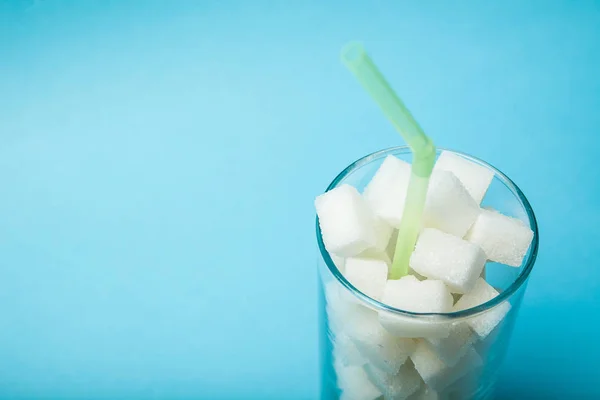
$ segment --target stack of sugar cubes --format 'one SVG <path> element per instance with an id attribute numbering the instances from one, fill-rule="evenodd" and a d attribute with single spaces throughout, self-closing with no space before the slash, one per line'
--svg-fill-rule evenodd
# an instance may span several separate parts
<path id="1" fill-rule="evenodd" d="M 385 159 L 362 194 L 350 185 L 343 184 L 317 197 L 315 203 L 324 244 L 336 266 L 349 282 L 365 295 L 397 309 L 421 313 L 447 313 L 471 308 L 486 302 L 498 295 L 498 291 L 485 281 L 484 267 L 488 260 L 514 267 L 520 266 L 533 238 L 532 230 L 520 220 L 480 206 L 494 175 L 493 171 L 451 152 L 443 151 L 438 159 L 431 177 L 423 217 L 423 226 L 410 260 L 410 274 L 396 280 L 387 280 L 411 172 L 409 164 L 393 156 Z M 335 373 L 342 399 L 350 400 L 399 399 L 433 399 L 448 398 L 447 394 L 464 380 L 472 380 L 484 364 L 474 345 L 488 337 L 510 311 L 510 303 L 504 302 L 477 316 L 455 322 L 437 319 L 427 320 L 368 307 L 334 279 L 325 286 L 328 319 L 332 337 Z"/>

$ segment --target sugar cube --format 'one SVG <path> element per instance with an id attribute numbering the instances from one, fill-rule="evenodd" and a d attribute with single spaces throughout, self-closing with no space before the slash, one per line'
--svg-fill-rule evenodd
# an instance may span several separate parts
<path id="1" fill-rule="evenodd" d="M 368 296 L 377 300 L 381 299 L 386 284 L 388 272 L 388 265 L 383 261 L 372 259 L 367 259 L 350 257 L 346 259 L 345 268 L 345 276 L 348 281 L 359 290 Z"/>
<path id="2" fill-rule="evenodd" d="M 462 296 L 462 294 L 460 293 L 452 293 L 454 301 L 454 303 L 455 305 Z M 487 264 L 486 262 L 486 267 L 485 265 L 480 275 L 481 278 L 486 279 L 486 268 Z"/>
<path id="3" fill-rule="evenodd" d="M 482 364 L 482 360 L 472 347 L 467 352 L 455 366 L 451 367 L 444 364 L 425 342 L 419 341 L 415 350 L 411 356 L 411 359 L 424 382 L 436 391 L 440 391 L 459 379 Z"/>
<path id="4" fill-rule="evenodd" d="M 392 231 L 390 227 L 372 213 L 367 204 L 355 188 L 347 184 L 343 184 L 317 197 L 315 203 L 324 244 L 328 251 L 343 257 L 348 257 L 356 255 L 370 248 L 385 250 Z"/>
<path id="5" fill-rule="evenodd" d="M 506 301 L 482 314 L 470 318 L 466 321 L 474 332 L 475 331 L 481 339 L 487 337 L 494 328 L 500 323 L 511 308 L 509 303 Z M 472 291 L 463 295 L 459 301 L 454 306 L 453 311 L 459 311 L 475 307 L 488 301 L 496 297 L 499 293 L 483 279 L 479 277 Z"/>
<path id="6" fill-rule="evenodd" d="M 414 251 L 409 261 L 410 267 L 418 273 L 428 278 L 442 280 L 453 293 L 465 293 L 472 289 L 483 269 L 486 261 L 486 256 L 479 246 L 436 229 L 426 228 L 420 234 Z"/>
<path id="7" fill-rule="evenodd" d="M 520 266 L 533 238 L 533 232 L 524 222 L 519 219 L 508 217 L 496 211 L 483 209 L 471 228 L 467 236 L 467 240 L 480 246 L 484 251 L 488 259 L 515 267 Z"/>
<path id="8" fill-rule="evenodd" d="M 453 301 L 452 297 L 445 285 L 440 281 L 431 280 L 419 281 L 416 277 L 409 275 L 397 280 L 391 280 L 387 282 L 383 293 L 382 302 L 396 308 L 407 311 L 429 313 L 442 313 L 451 311 Z M 448 335 L 448 324 L 444 321 L 437 321 L 433 319 L 424 320 L 381 310 L 379 314 L 380 321 L 386 330 L 395 336 L 407 338 L 430 337 L 444 337 Z"/>
<path id="9" fill-rule="evenodd" d="M 423 226 L 427 228 L 435 228 L 458 237 L 463 237 L 467 232 L 479 214 L 479 206 L 455 175 L 449 171 L 437 170 L 431 176 L 425 206 L 423 213 Z"/>
<path id="10" fill-rule="evenodd" d="M 391 334 L 399 338 L 432 338 L 436 337 L 440 338 L 447 337 L 449 333 L 449 329 L 448 322 L 442 319 L 431 318 L 429 319 L 421 319 L 406 315 L 402 315 L 383 310 L 379 312 L 379 318 L 382 326 Z"/>
<path id="11" fill-rule="evenodd" d="M 385 285 L 382 298 L 384 303 L 396 308 L 408 311 L 424 313 L 440 313 L 449 312 L 453 305 L 453 300 L 451 295 L 442 281 L 436 280 L 429 280 L 419 281 L 415 276 L 407 275 L 400 279 L 387 281 Z"/>
<path id="12" fill-rule="evenodd" d="M 348 320 L 352 318 L 354 314 L 362 312 L 364 308 L 349 292 L 336 281 L 330 281 L 325 286 L 326 310 L 328 317 L 329 328 L 334 335 L 342 331 Z"/>
<path id="13" fill-rule="evenodd" d="M 404 400 L 417 391 L 422 385 L 421 379 L 412 362 L 408 361 L 402 365 L 398 373 L 394 375 L 389 374 L 371 365 L 367 364 L 364 368 L 370 380 L 383 394 L 386 400 Z"/>
<path id="14" fill-rule="evenodd" d="M 467 159 L 457 154 L 447 151 L 442 151 L 435 165 L 434 170 L 442 170 L 452 172 L 462 183 L 477 204 L 480 204 L 494 176 L 494 171 Z"/>
<path id="15" fill-rule="evenodd" d="M 365 199 L 375 214 L 384 220 L 390 225 L 394 227 L 398 227 L 401 220 L 408 186 L 411 172 L 411 168 L 408 163 L 393 156 L 389 155 L 385 159 L 372 179 L 365 189 L 364 194 Z"/>
<path id="16" fill-rule="evenodd" d="M 340 362 L 346 366 L 354 365 L 357 366 L 363 366 L 368 360 L 360 354 L 354 343 L 347 334 L 340 332 L 335 337 L 333 340 L 333 352 L 334 360 Z"/>
<path id="17" fill-rule="evenodd" d="M 375 233 L 375 245 L 365 250 L 374 249 L 380 252 L 385 252 L 389 243 L 389 241 L 393 231 L 393 227 L 391 227 L 387 222 L 375 216 L 373 221 Z"/>
<path id="18" fill-rule="evenodd" d="M 415 346 L 415 342 L 411 339 L 396 338 L 388 333 L 379 322 L 377 313 L 372 310 L 365 307 L 361 307 L 347 319 L 346 332 L 352 340 L 361 354 L 372 364 L 378 368 L 390 374 L 396 374 L 412 352 Z"/>
<path id="19" fill-rule="evenodd" d="M 341 292 L 342 288 L 341 284 L 334 280 L 333 280 L 325 284 L 324 292 L 325 290 L 325 298 L 328 311 L 334 314 L 338 314 L 343 317 L 349 311 L 349 307 L 353 307 L 357 305 L 348 302 L 348 297 L 344 298 Z"/>
<path id="20" fill-rule="evenodd" d="M 455 366 L 461 358 L 467 353 L 472 343 L 476 340 L 476 336 L 471 330 L 467 324 L 463 322 L 450 324 L 450 331 L 448 337 L 444 338 L 426 338 L 425 341 L 438 356 L 443 363 L 448 366 Z"/>
<path id="21" fill-rule="evenodd" d="M 336 371 L 338 388 L 342 391 L 340 399 L 343 400 L 375 400 L 382 396 L 381 391 L 371 383 L 365 371 L 362 367 L 354 366 L 345 366 L 340 363 L 335 363 L 334 366 Z"/>

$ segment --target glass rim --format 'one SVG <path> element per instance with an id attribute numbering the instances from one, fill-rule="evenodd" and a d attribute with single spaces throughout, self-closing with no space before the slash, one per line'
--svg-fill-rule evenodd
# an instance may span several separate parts
<path id="1" fill-rule="evenodd" d="M 528 200 L 520 189 L 508 176 L 492 165 L 471 155 L 450 149 L 437 147 L 435 152 L 449 151 L 494 171 L 496 175 L 503 183 L 519 200 L 527 215 L 530 227 L 534 233 L 530 249 L 518 277 L 512 282 L 508 288 L 492 299 L 477 306 L 468 309 L 446 313 L 426 313 L 414 312 L 396 308 L 370 297 L 359 290 L 347 280 L 335 265 L 324 245 L 317 216 L 316 220 L 316 232 L 318 245 L 321 255 L 333 277 L 343 286 L 362 301 L 374 308 L 391 313 L 414 318 L 465 318 L 482 313 L 497 306 L 507 300 L 520 289 L 527 280 L 534 266 L 537 256 L 539 244 L 539 238 L 537 221 L 533 210 Z M 411 152 L 410 147 L 406 146 L 396 146 L 377 151 L 360 158 L 349 165 L 337 175 L 327 187 L 326 192 L 336 187 L 352 172 L 376 160 L 393 153 L 401 152 L 406 153 Z"/>

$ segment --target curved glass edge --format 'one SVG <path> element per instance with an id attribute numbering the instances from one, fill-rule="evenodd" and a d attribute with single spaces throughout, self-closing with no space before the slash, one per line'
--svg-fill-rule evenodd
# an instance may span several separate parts
<path id="1" fill-rule="evenodd" d="M 338 269 L 335 265 L 324 245 L 317 216 L 316 221 L 316 231 L 318 244 L 321 255 L 333 277 L 355 296 L 371 307 L 379 310 L 401 315 L 405 317 L 431 319 L 459 319 L 478 315 L 487 311 L 508 300 L 512 295 L 516 293 L 527 280 L 532 270 L 537 257 L 539 242 L 538 226 L 534 212 L 528 200 L 518 186 L 507 176 L 497 168 L 484 161 L 465 153 L 445 148 L 437 148 L 436 151 L 450 151 L 494 171 L 497 177 L 516 195 L 526 212 L 530 226 L 534 234 L 529 253 L 524 266 L 517 278 L 509 287 L 494 298 L 475 307 L 450 313 L 420 313 L 399 309 L 385 304 L 364 294 L 349 282 Z M 326 191 L 333 189 L 347 176 L 353 171 L 373 161 L 393 153 L 411 153 L 409 146 L 397 146 L 372 153 L 357 160 L 345 168 L 328 186 Z"/>

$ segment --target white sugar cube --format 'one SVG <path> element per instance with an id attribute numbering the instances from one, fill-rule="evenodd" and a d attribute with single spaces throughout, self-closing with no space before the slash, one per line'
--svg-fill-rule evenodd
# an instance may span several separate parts
<path id="1" fill-rule="evenodd" d="M 417 392 L 410 396 L 407 400 L 440 400 L 441 398 L 439 394 L 434 390 L 425 385 L 422 385 L 420 389 Z"/>
<path id="2" fill-rule="evenodd" d="M 346 366 L 354 365 L 355 366 L 361 366 L 368 362 L 366 358 L 360 354 L 354 343 L 347 334 L 341 332 L 332 340 L 333 344 L 333 352 L 334 360 L 340 362 Z"/>
<path id="3" fill-rule="evenodd" d="M 358 303 L 355 297 L 336 281 L 330 281 L 325 286 L 325 290 L 326 310 L 330 329 L 333 334 L 336 335 L 343 330 L 349 319 L 350 321 L 354 314 L 362 312 L 364 307 Z"/>
<path id="4" fill-rule="evenodd" d="M 470 346 L 477 338 L 476 336 L 466 323 L 462 322 L 458 323 L 453 323 L 450 327 L 450 331 L 448 337 L 444 338 L 426 338 L 425 341 L 438 356 L 442 362 L 448 366 L 455 366 L 461 358 L 467 353 L 470 348 Z"/>
<path id="5" fill-rule="evenodd" d="M 344 184 L 316 197 L 315 204 L 324 243 L 328 251 L 337 255 L 344 257 L 354 256 L 370 248 L 385 250 L 393 229 L 374 215 L 362 197 L 355 188 L 346 184 Z"/>
<path id="6" fill-rule="evenodd" d="M 327 308 L 328 313 L 335 314 L 339 315 L 343 317 L 350 311 L 349 308 L 357 306 L 357 304 L 349 301 L 349 294 L 345 297 L 341 294 L 342 288 L 341 284 L 336 281 L 329 281 L 325 286 L 325 297 Z"/>
<path id="7" fill-rule="evenodd" d="M 422 384 L 421 378 L 415 369 L 413 364 L 410 361 L 403 364 L 398 373 L 394 375 L 389 374 L 371 365 L 366 364 L 364 368 L 370 380 L 383 394 L 386 400 L 404 400 L 414 393 L 419 390 Z"/>
<path id="8" fill-rule="evenodd" d="M 431 318 L 429 319 L 421 319 L 406 315 L 402 315 L 386 311 L 379 311 L 379 318 L 382 325 L 390 334 L 399 338 L 440 338 L 447 337 L 449 333 L 449 328 L 448 323 L 442 319 Z"/>
<path id="9" fill-rule="evenodd" d="M 362 367 L 354 366 L 345 366 L 340 363 L 334 364 L 336 372 L 338 388 L 342 391 L 340 400 L 374 400 L 379 398 L 383 394 L 370 381 L 366 373 Z"/>
<path id="10" fill-rule="evenodd" d="M 518 219 L 509 217 L 499 213 L 497 211 L 483 209 L 471 228 L 467 236 L 467 240 L 480 246 L 484 251 L 488 259 L 501 263 L 516 267 L 520 266 L 533 238 L 533 231 L 522 221 Z"/>
<path id="11" fill-rule="evenodd" d="M 398 227 L 401 220 L 409 181 L 411 173 L 411 165 L 393 156 L 389 155 L 385 159 L 372 179 L 365 189 L 364 194 L 365 199 L 375 214 L 387 222 L 391 226 Z"/>
<path id="12" fill-rule="evenodd" d="M 393 231 L 393 227 L 392 227 L 386 222 L 378 217 L 374 217 L 373 224 L 374 222 L 375 238 L 375 245 L 365 250 L 373 249 L 381 252 L 385 252 L 389 243 L 389 241 Z"/>
<path id="13" fill-rule="evenodd" d="M 490 333 L 503 319 L 512 306 L 506 301 L 482 314 L 470 318 L 466 321 L 474 332 L 475 331 L 482 340 L 490 334 Z M 459 311 L 475 307 L 488 301 L 496 297 L 499 293 L 483 279 L 479 277 L 472 291 L 463 295 L 459 301 L 454 306 L 453 311 Z"/>
<path id="14" fill-rule="evenodd" d="M 427 228 L 422 231 L 417 241 L 415 249 L 410 259 L 410 267 L 418 273 L 428 278 L 442 280 L 453 293 L 465 293 L 472 289 L 483 269 L 487 258 L 481 248 L 477 245 L 438 230 Z"/>
<path id="15" fill-rule="evenodd" d="M 457 154 L 446 151 L 442 151 L 435 165 L 434 170 L 442 170 L 451 172 L 460 180 L 477 204 L 480 204 L 494 176 L 494 171 L 467 159 Z"/>
<path id="16" fill-rule="evenodd" d="M 344 275 L 348 281 L 360 291 L 370 297 L 378 300 L 381 299 L 386 284 L 388 272 L 388 265 L 383 261 L 373 259 L 351 258 L 346 259 Z"/>
<path id="17" fill-rule="evenodd" d="M 479 206 L 455 175 L 449 171 L 437 170 L 431 175 L 423 217 L 423 226 L 427 228 L 435 228 L 458 237 L 463 237 L 467 232 L 479 214 Z"/>
<path id="18" fill-rule="evenodd" d="M 410 339 L 397 338 L 391 335 L 381 326 L 376 312 L 365 307 L 361 307 L 347 319 L 346 331 L 356 346 L 359 351 L 371 364 L 384 371 L 391 374 L 396 374 L 412 352 L 415 346 L 415 342 Z"/>
<path id="19" fill-rule="evenodd" d="M 349 325 L 353 320 L 357 319 L 356 315 L 360 316 L 365 312 L 375 312 L 365 307 L 349 292 L 336 281 L 331 281 L 325 285 L 326 311 L 328 324 L 331 332 L 334 337 L 345 335 Z"/>
<path id="20" fill-rule="evenodd" d="M 392 307 L 406 311 L 428 313 L 442 313 L 451 311 L 453 299 L 443 282 L 432 280 L 419 281 L 416 277 L 409 275 L 397 280 L 391 280 L 387 282 L 383 293 L 382 302 Z M 381 323 L 387 331 L 395 336 L 408 338 L 429 337 L 444 337 L 448 335 L 448 324 L 444 321 L 438 321 L 434 319 L 424 320 L 385 311 L 380 311 L 379 316 Z"/>
<path id="21" fill-rule="evenodd" d="M 407 275 L 398 280 L 391 280 L 387 282 L 384 288 L 382 301 L 386 304 L 396 308 L 408 311 L 424 313 L 440 313 L 449 312 L 453 305 L 453 299 L 450 293 L 442 281 L 436 280 L 429 280 L 419 281 L 415 276 Z"/>
<path id="22" fill-rule="evenodd" d="M 460 293 L 452 293 L 455 305 L 462 296 L 462 294 Z M 480 275 L 481 278 L 486 279 L 486 267 L 485 265 Z"/>
<path id="23" fill-rule="evenodd" d="M 417 346 L 411 357 L 415 367 L 426 384 L 435 390 L 440 391 L 459 379 L 476 368 L 482 365 L 482 361 L 479 355 L 471 347 L 465 356 L 454 366 L 450 367 L 444 364 L 425 342 L 420 341 Z"/>

